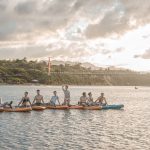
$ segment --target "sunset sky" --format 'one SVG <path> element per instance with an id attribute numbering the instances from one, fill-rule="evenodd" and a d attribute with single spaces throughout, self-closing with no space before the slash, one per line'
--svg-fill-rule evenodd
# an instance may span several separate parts
<path id="1" fill-rule="evenodd" d="M 112 66 L 127 68 L 139 71 L 150 71 L 150 0 L 0 0 L 0 59 L 9 59 L 22 58 L 26 57 L 30 59 L 46 60 L 49 56 L 55 60 L 75 61 L 82 62 L 89 62 L 101 67 Z"/>

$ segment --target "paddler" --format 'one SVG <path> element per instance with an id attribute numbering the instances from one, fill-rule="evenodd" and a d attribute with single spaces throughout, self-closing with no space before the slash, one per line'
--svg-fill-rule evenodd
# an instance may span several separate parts
<path id="1" fill-rule="evenodd" d="M 25 92 L 24 95 L 25 96 L 21 98 L 23 99 L 19 102 L 18 106 L 22 105 L 20 106 L 25 107 L 31 106 L 30 98 L 28 96 L 28 92 Z"/>
<path id="2" fill-rule="evenodd" d="M 44 104 L 43 96 L 40 94 L 40 90 L 38 88 L 37 93 L 37 95 L 36 95 L 32 104 L 36 105 L 40 106 L 38 105 Z"/>
<path id="3" fill-rule="evenodd" d="M 88 99 L 86 95 L 86 92 L 83 92 L 81 98 L 80 96 L 80 100 L 78 104 L 84 106 L 88 105 L 87 104 L 87 101 Z"/>
<path id="4" fill-rule="evenodd" d="M 10 103 L 6 102 L 4 104 L 0 104 L 0 107 L 7 108 L 12 108 L 12 105 L 13 101 L 8 102 Z"/>
<path id="5" fill-rule="evenodd" d="M 60 106 L 59 97 L 57 96 L 57 92 L 55 91 L 52 93 L 55 94 L 51 97 L 50 104 L 52 106 L 56 106 L 56 102 L 58 102 Z"/>
<path id="6" fill-rule="evenodd" d="M 94 102 L 97 104 L 103 106 L 107 105 L 107 102 L 105 96 L 104 98 L 104 93 L 101 93 L 101 96 L 97 98 L 98 99 Z"/>
<path id="7" fill-rule="evenodd" d="M 69 88 L 68 85 L 64 85 L 66 86 L 62 86 L 62 89 L 64 93 L 64 101 L 63 105 L 67 105 L 70 106 L 70 91 L 67 89 Z"/>

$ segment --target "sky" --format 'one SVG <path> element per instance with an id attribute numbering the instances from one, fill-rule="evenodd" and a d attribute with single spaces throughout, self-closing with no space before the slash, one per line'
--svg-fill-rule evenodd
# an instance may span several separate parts
<path id="1" fill-rule="evenodd" d="M 138 71 L 150 71 L 150 12 L 149 14 L 150 6 L 150 0 L 0 0 L 0 59 L 21 59 L 25 57 L 29 59 L 46 60 L 50 57 L 54 60 L 72 61 L 79 62 L 89 62 L 98 66 L 104 67 L 111 66 L 126 68 Z"/>

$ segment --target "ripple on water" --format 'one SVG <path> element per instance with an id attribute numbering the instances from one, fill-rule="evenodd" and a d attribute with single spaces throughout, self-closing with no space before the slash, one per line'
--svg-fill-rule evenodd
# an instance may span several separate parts
<path id="1" fill-rule="evenodd" d="M 80 110 L 47 110 L 40 112 L 33 111 L 29 113 L 0 113 L 0 149 L 8 149 L 39 150 L 44 149 L 57 150 L 82 150 L 86 149 L 90 150 L 94 149 L 111 150 L 118 150 L 122 149 L 127 150 L 134 150 L 132 149 L 141 150 L 149 150 L 150 140 L 149 142 L 150 134 L 150 125 L 149 118 L 150 114 L 149 107 L 150 103 L 149 99 L 150 95 L 150 88 L 141 87 L 141 90 L 136 91 L 132 89 L 132 87 L 73 87 L 71 89 L 72 99 L 79 98 L 80 91 L 92 91 L 94 96 L 97 98 L 99 91 L 104 91 L 109 99 L 109 103 L 122 103 L 126 106 L 124 110 L 93 111 L 87 110 L 86 111 Z M 16 94 L 17 89 L 19 97 L 25 89 L 29 91 L 32 89 L 30 94 L 32 98 L 34 95 L 34 91 L 38 88 L 40 88 L 48 99 L 50 91 L 52 92 L 54 88 L 62 95 L 63 94 L 60 87 L 43 87 L 45 86 L 35 87 L 9 87 L 0 87 L 0 94 L 5 100 L 5 95 L 7 95 L 7 88 L 9 91 L 9 95 L 13 95 L 13 98 Z M 5 92 L 1 91 L 5 90 Z"/>

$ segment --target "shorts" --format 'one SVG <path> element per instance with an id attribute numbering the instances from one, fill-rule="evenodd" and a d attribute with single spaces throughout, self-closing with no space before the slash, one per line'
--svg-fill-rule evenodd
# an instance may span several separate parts
<path id="1" fill-rule="evenodd" d="M 50 105 L 52 106 L 56 106 L 54 102 L 52 101 L 50 101 Z"/>
<path id="2" fill-rule="evenodd" d="M 78 102 L 79 105 L 83 106 L 87 106 L 87 103 L 85 102 Z"/>
<path id="3" fill-rule="evenodd" d="M 90 106 L 95 106 L 97 104 L 94 102 L 88 102 L 87 105 Z"/>
<path id="4" fill-rule="evenodd" d="M 70 98 L 65 98 L 64 101 L 64 105 L 70 105 Z"/>
<path id="5" fill-rule="evenodd" d="M 36 103 L 33 105 L 40 106 L 43 104 L 41 103 Z"/>

